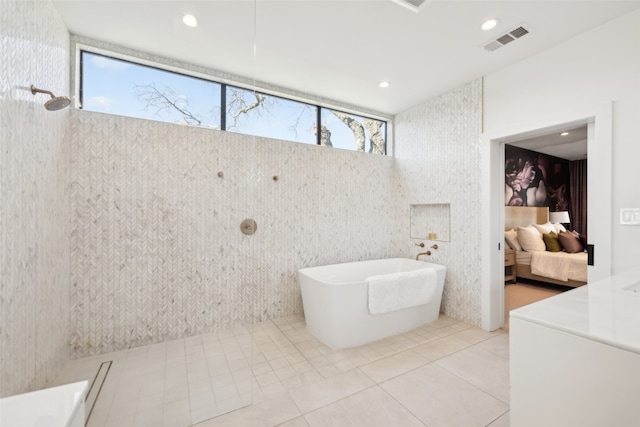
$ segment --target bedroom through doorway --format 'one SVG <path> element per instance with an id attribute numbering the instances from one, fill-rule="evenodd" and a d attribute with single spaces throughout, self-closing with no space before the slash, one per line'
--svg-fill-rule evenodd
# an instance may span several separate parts
<path id="1" fill-rule="evenodd" d="M 586 252 L 587 220 L 587 153 L 588 127 L 586 123 L 554 129 L 550 132 L 543 132 L 533 137 L 512 141 L 504 145 L 504 227 L 505 233 L 504 300 L 504 329 L 509 330 L 509 311 L 561 293 L 587 282 L 587 256 Z M 550 262 L 549 266 L 541 268 L 539 264 L 531 265 L 533 249 L 545 251 L 536 255 L 535 263 Z M 572 266 L 569 273 L 565 272 L 565 260 L 557 261 L 554 257 L 571 258 Z M 526 244 L 520 245 L 518 238 Z M 551 260 L 543 259 L 543 255 Z"/>

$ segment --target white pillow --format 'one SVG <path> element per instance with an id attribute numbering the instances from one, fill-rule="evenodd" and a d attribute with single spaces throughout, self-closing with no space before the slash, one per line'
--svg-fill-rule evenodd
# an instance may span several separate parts
<path id="1" fill-rule="evenodd" d="M 546 251 L 546 246 L 542 237 L 542 235 L 535 227 L 531 226 L 526 227 L 518 227 L 517 236 L 518 234 L 518 240 L 523 249 L 528 252 L 535 251 Z"/>
<path id="2" fill-rule="evenodd" d="M 542 234 L 547 234 L 551 232 L 557 233 L 557 231 L 553 224 L 549 222 L 548 222 L 544 224 L 531 224 Z"/>
<path id="3" fill-rule="evenodd" d="M 518 235 L 516 231 L 517 230 L 512 229 L 511 230 L 505 231 L 505 239 L 508 244 L 510 248 L 518 251 L 522 251 L 522 248 L 518 240 Z"/>
<path id="4" fill-rule="evenodd" d="M 565 232 L 567 231 L 565 227 L 560 223 L 553 223 L 554 228 L 556 233 Z"/>

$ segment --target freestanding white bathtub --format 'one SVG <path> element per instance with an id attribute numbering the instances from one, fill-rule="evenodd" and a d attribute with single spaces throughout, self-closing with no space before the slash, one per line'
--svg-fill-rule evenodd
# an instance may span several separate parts
<path id="1" fill-rule="evenodd" d="M 12 396 L 0 399 L 0 426 L 5 427 L 15 426 L 24 427 L 85 427 L 85 399 L 89 389 L 89 382 L 85 380 L 78 382 L 49 388 Z"/>
<path id="2" fill-rule="evenodd" d="M 387 259 L 347 263 L 300 269 L 298 273 L 302 296 L 307 329 L 317 338 L 330 348 L 335 349 L 354 347 L 414 329 L 436 320 L 439 314 L 446 271 L 446 267 L 438 264 L 402 258 Z M 418 269 L 435 269 L 437 285 L 432 298 L 426 304 L 386 313 L 373 315 L 369 313 L 367 277 L 411 271 Z"/>

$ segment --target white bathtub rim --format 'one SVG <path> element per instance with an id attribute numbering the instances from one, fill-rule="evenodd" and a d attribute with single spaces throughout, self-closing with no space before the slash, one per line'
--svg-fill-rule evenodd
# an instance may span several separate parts
<path id="1" fill-rule="evenodd" d="M 338 281 L 332 284 L 326 281 L 327 274 L 313 274 L 333 267 L 341 267 L 353 277 L 352 272 L 343 268 L 351 264 L 384 262 L 388 260 L 374 260 L 314 267 L 299 270 L 299 278 L 303 300 L 307 330 L 320 341 L 332 349 L 339 349 L 356 347 L 423 326 L 435 320 L 439 317 L 447 269 L 444 265 L 404 258 L 389 259 L 400 260 L 409 265 L 428 268 L 432 266 L 437 270 L 438 286 L 434 298 L 426 304 L 387 313 L 371 315 L 367 305 L 368 283 L 366 279 L 375 273 L 366 271 L 358 275 L 358 281 Z M 402 271 L 417 269 L 411 268 Z"/>
<path id="2" fill-rule="evenodd" d="M 301 268 L 297 271 L 299 275 L 304 275 L 310 279 L 317 280 L 328 286 L 335 286 L 356 285 L 366 281 L 368 277 L 379 274 L 392 274 L 390 273 L 381 273 L 363 274 L 362 277 L 355 280 L 348 280 L 336 282 L 330 282 L 323 280 L 312 273 L 331 268 L 343 268 L 352 265 L 361 265 L 371 263 L 388 262 L 397 261 L 408 262 L 416 267 L 408 269 L 409 270 L 416 270 L 424 268 L 432 268 L 436 270 L 445 270 L 445 275 L 447 268 L 445 265 L 436 263 L 408 258 L 384 258 L 382 259 L 378 259 L 348 262 Z M 406 270 L 399 270 L 402 271 L 408 271 Z"/>

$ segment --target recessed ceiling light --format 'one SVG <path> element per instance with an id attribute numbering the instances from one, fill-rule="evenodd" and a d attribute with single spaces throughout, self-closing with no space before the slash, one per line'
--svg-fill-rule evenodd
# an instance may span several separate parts
<path id="1" fill-rule="evenodd" d="M 569 132 L 563 132 L 559 135 L 564 136 L 570 135 L 569 134 Z"/>
<path id="2" fill-rule="evenodd" d="M 198 25 L 198 21 L 197 20 L 194 16 L 189 14 L 185 14 L 182 19 L 183 23 L 188 26 L 191 27 L 195 27 Z"/>
<path id="3" fill-rule="evenodd" d="M 379 83 L 379 87 L 384 88 L 385 88 L 389 87 L 390 83 L 387 81 L 383 81 Z"/>
<path id="4" fill-rule="evenodd" d="M 486 31 L 487 30 L 493 29 L 497 24 L 498 23 L 498 19 L 489 19 L 482 24 L 481 28 Z"/>

